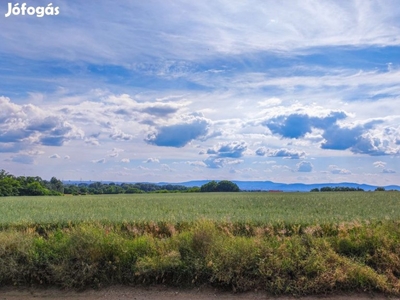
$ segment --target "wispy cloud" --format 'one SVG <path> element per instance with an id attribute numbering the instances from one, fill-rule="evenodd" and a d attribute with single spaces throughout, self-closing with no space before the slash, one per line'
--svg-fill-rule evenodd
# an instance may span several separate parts
<path id="1" fill-rule="evenodd" d="M 103 179 L 109 176 L 141 181 L 153 180 L 159 181 L 213 178 L 257 179 L 282 181 L 357 180 L 373 183 L 398 183 L 400 170 L 396 160 L 400 154 L 400 110 L 397 104 L 400 96 L 400 12 L 396 0 L 363 2 L 354 0 L 345 2 L 313 0 L 289 3 L 280 1 L 177 1 L 173 3 L 128 1 L 115 3 L 110 0 L 89 1 L 57 0 L 52 5 L 60 7 L 60 15 L 53 18 L 0 18 L 0 61 L 0 160 L 9 171 L 19 174 L 29 167 L 31 171 L 50 178 L 55 169 L 64 177 Z"/>

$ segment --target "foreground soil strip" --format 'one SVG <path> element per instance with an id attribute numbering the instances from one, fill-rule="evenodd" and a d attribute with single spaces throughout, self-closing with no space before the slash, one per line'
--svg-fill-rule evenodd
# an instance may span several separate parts
<path id="1" fill-rule="evenodd" d="M 93 300 L 98 299 L 119 300 L 124 299 L 147 300 L 195 300 L 218 299 L 249 300 L 273 299 L 280 300 L 292 300 L 296 299 L 309 300 L 347 300 L 369 300 L 373 299 L 380 300 L 387 299 L 400 300 L 400 297 L 390 297 L 379 294 L 354 294 L 326 295 L 299 297 L 289 296 L 276 297 L 260 292 L 253 292 L 233 294 L 228 292 L 223 292 L 209 288 L 191 289 L 187 290 L 185 289 L 171 288 L 163 286 L 139 287 L 115 286 L 98 290 L 88 290 L 81 292 L 60 290 L 52 288 L 46 289 L 40 289 L 28 288 L 24 289 L 8 288 L 0 288 L 0 300 L 23 300 L 58 299 L 67 300 L 84 299 Z"/>

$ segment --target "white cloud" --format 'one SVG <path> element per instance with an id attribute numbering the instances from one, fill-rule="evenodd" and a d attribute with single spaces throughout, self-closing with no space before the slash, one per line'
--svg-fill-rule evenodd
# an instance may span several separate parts
<path id="1" fill-rule="evenodd" d="M 111 139 L 116 140 L 128 141 L 133 139 L 133 136 L 129 134 L 123 132 L 122 130 L 118 129 L 114 129 L 112 133 L 109 136 Z"/>
<path id="2" fill-rule="evenodd" d="M 118 157 L 121 152 L 124 152 L 124 150 L 119 148 L 115 148 L 115 147 L 110 151 L 108 152 L 108 156 L 111 157 Z"/>
<path id="3" fill-rule="evenodd" d="M 44 52 L 50 53 L 50 59 L 74 60 L 78 52 L 82 59 L 93 62 L 111 61 L 116 62 L 126 61 L 134 57 L 159 57 L 193 59 L 205 58 L 218 54 L 228 55 L 261 51 L 288 51 L 299 50 L 312 46 L 317 47 L 329 45 L 399 45 L 399 14 L 396 1 L 387 1 L 384 5 L 379 1 L 361 2 L 357 1 L 337 2 L 324 2 L 314 1 L 293 3 L 256 1 L 243 2 L 239 1 L 194 2 L 180 2 L 172 6 L 167 3 L 136 3 L 134 7 L 128 4 L 110 7 L 110 1 L 98 1 L 95 6 L 89 2 L 61 2 L 60 8 L 65 17 L 56 19 L 44 19 L 40 22 L 28 22 L 20 23 L 17 18 L 4 22 L 0 37 L 3 42 L 3 51 L 14 52 L 23 57 L 41 57 Z M 38 34 L 45 34 L 47 39 L 38 44 L 35 39 Z M 99 25 L 97 20 L 106 14 L 108 21 Z M 81 12 L 90 12 L 83 16 Z"/>
<path id="4" fill-rule="evenodd" d="M 192 113 L 192 114 L 183 116 L 183 120 L 180 122 L 175 124 L 163 126 L 159 126 L 155 132 L 149 133 L 145 141 L 149 144 L 155 145 L 157 146 L 174 147 L 178 148 L 183 147 L 187 144 L 196 139 L 205 139 L 209 133 L 210 121 L 202 116 L 202 114 Z"/>
<path id="5" fill-rule="evenodd" d="M 207 165 L 202 161 L 187 161 L 186 164 L 193 166 L 197 166 L 206 167 Z"/>
<path id="6" fill-rule="evenodd" d="M 330 165 L 328 169 L 331 174 L 338 174 L 347 175 L 352 173 L 348 170 L 341 168 L 337 167 L 339 166 L 334 165 Z"/>
<path id="7" fill-rule="evenodd" d="M 101 158 L 103 159 L 93 160 L 92 159 L 92 163 L 101 164 L 105 163 L 106 162 L 105 158 Z"/>
<path id="8" fill-rule="evenodd" d="M 336 180 L 346 174 L 348 179 L 372 182 L 398 182 L 398 173 L 391 159 L 400 156 L 400 112 L 398 105 L 400 90 L 400 73 L 398 53 L 400 42 L 400 12 L 396 1 L 372 1 L 323 2 L 315 0 L 289 3 L 282 1 L 233 1 L 157 3 L 147 2 L 126 2 L 117 6 L 106 0 L 98 0 L 95 5 L 87 1 L 60 1 L 63 18 L 44 18 L 39 22 L 33 18 L 9 18 L 2 23 L 0 51 L 8 60 L 3 60 L 0 72 L 0 89 L 4 95 L 19 95 L 12 99 L 0 95 L 0 158 L 6 168 L 21 174 L 27 166 L 46 178 L 54 170 L 42 163 L 48 155 L 56 152 L 62 157 L 73 156 L 68 170 L 60 169 L 61 177 L 81 177 L 102 179 L 121 175 L 122 163 L 130 163 L 131 169 L 125 180 L 172 180 L 192 178 L 214 178 L 227 175 L 230 168 L 238 178 L 259 178 L 270 158 L 286 163 L 281 166 L 275 165 L 267 178 L 280 181 L 307 180 L 323 180 L 314 171 L 326 168 L 325 179 Z M 140 172 L 138 164 L 149 159 L 177 162 L 177 173 L 161 172 L 165 166 L 153 165 L 150 171 Z M 364 170 L 358 170 L 356 159 L 365 159 Z M 299 178 L 297 171 L 312 171 Z M 286 158 L 305 160 L 309 162 L 277 159 Z M 240 170 L 232 168 L 233 164 L 240 164 Z M 198 151 L 206 156 L 199 161 Z M 250 165 L 254 167 L 252 171 L 244 172 Z M 371 171 L 375 165 L 380 173 Z M 47 36 L 39 41 L 37 36 Z"/>
<path id="9" fill-rule="evenodd" d="M 142 162 L 144 163 L 159 163 L 160 162 L 158 158 L 149 158 L 146 160 Z"/>
<path id="10" fill-rule="evenodd" d="M 307 154 L 303 151 L 292 150 L 283 148 L 282 149 L 278 149 L 272 150 L 274 149 L 268 149 L 265 147 L 261 147 L 257 149 L 255 153 L 259 156 L 266 156 L 264 155 L 271 157 L 279 157 L 284 158 L 297 159 L 304 158 Z"/>
<path id="11" fill-rule="evenodd" d="M 221 143 L 207 150 L 207 154 L 217 155 L 219 157 L 225 157 L 238 158 L 243 156 L 243 154 L 247 149 L 247 143 L 243 141 L 239 142 L 234 141 L 236 142 L 222 143 Z"/>
<path id="12" fill-rule="evenodd" d="M 373 162 L 373 164 L 375 167 L 384 168 L 386 166 L 386 162 L 380 161 L 377 161 Z"/>
<path id="13" fill-rule="evenodd" d="M 89 138 L 85 138 L 85 143 L 95 146 L 99 146 L 100 144 L 100 143 L 96 138 L 92 137 L 87 137 Z"/>
<path id="14" fill-rule="evenodd" d="M 297 167 L 297 172 L 312 172 L 313 168 L 313 164 L 312 166 L 311 162 L 303 161 L 301 162 L 296 165 Z"/>

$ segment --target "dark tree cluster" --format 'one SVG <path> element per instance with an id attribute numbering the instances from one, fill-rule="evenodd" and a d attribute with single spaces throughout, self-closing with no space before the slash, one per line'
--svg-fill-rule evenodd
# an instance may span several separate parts
<path id="1" fill-rule="evenodd" d="M 92 194 L 124 194 L 151 193 L 162 193 L 185 192 L 198 192 L 200 188 L 196 187 L 189 188 L 181 185 L 171 185 L 173 184 L 160 185 L 152 183 L 125 183 L 117 184 L 112 182 L 110 183 L 95 182 L 93 183 L 89 183 L 69 184 L 65 185 L 64 190 L 65 194 L 81 195 Z"/>
<path id="2" fill-rule="evenodd" d="M 335 192 L 352 191 L 364 191 L 364 190 L 358 187 L 357 188 L 349 187 L 322 187 L 321 189 L 315 188 L 310 191 L 313 192 Z"/>
<path id="3" fill-rule="evenodd" d="M 213 180 L 201 186 L 200 189 L 201 192 L 239 192 L 240 190 L 236 183 L 226 180 L 224 180 L 217 182 Z"/>
<path id="4" fill-rule="evenodd" d="M 0 196 L 31 196 L 54 195 L 62 195 L 64 192 L 63 182 L 54 177 L 53 176 L 49 182 L 37 176 L 36 177 L 28 176 L 21 176 L 17 177 L 9 173 L 4 170 L 0 170 Z"/>

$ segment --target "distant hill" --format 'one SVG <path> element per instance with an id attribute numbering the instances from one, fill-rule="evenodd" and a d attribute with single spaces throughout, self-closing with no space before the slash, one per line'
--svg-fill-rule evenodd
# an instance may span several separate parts
<path id="1" fill-rule="evenodd" d="M 295 183 L 289 184 L 281 183 L 277 183 L 269 181 L 231 181 L 238 185 L 241 190 L 260 190 L 265 191 L 272 190 L 288 192 L 293 192 L 297 191 L 302 192 L 307 192 L 315 188 L 319 189 L 323 187 L 341 187 L 360 188 L 366 191 L 371 191 L 375 190 L 378 186 L 363 184 L 353 183 L 349 182 L 335 183 L 327 183 L 311 184 Z M 200 186 L 210 181 L 211 180 L 202 180 L 200 181 L 190 181 L 186 182 L 174 183 L 172 184 L 177 184 L 189 187 L 196 186 Z M 385 190 L 400 190 L 400 186 L 394 185 L 384 186 Z"/>
<path id="2" fill-rule="evenodd" d="M 360 188 L 366 191 L 371 191 L 375 190 L 378 186 L 371 185 L 365 184 L 361 184 L 348 182 L 336 183 L 325 183 L 311 184 L 295 183 L 289 184 L 281 183 L 277 183 L 270 181 L 236 181 L 232 180 L 232 182 L 236 183 L 241 190 L 256 191 L 254 190 L 266 191 L 273 190 L 277 191 L 292 192 L 300 191 L 298 192 L 308 192 L 312 189 L 317 188 L 319 189 L 323 187 L 341 187 Z M 200 180 L 198 181 L 192 181 L 172 183 L 170 182 L 160 182 L 155 184 L 162 185 L 171 184 L 176 185 L 180 185 L 188 187 L 200 186 L 212 180 Z M 97 181 L 64 181 L 63 184 L 77 184 L 82 183 L 89 184 Z M 400 190 L 400 186 L 396 185 L 391 185 L 387 186 L 382 186 L 387 190 Z M 113 181 L 102 181 L 102 183 L 110 183 Z M 124 182 L 115 182 L 113 183 L 120 184 Z M 133 183 L 132 181 L 127 183 Z"/>

